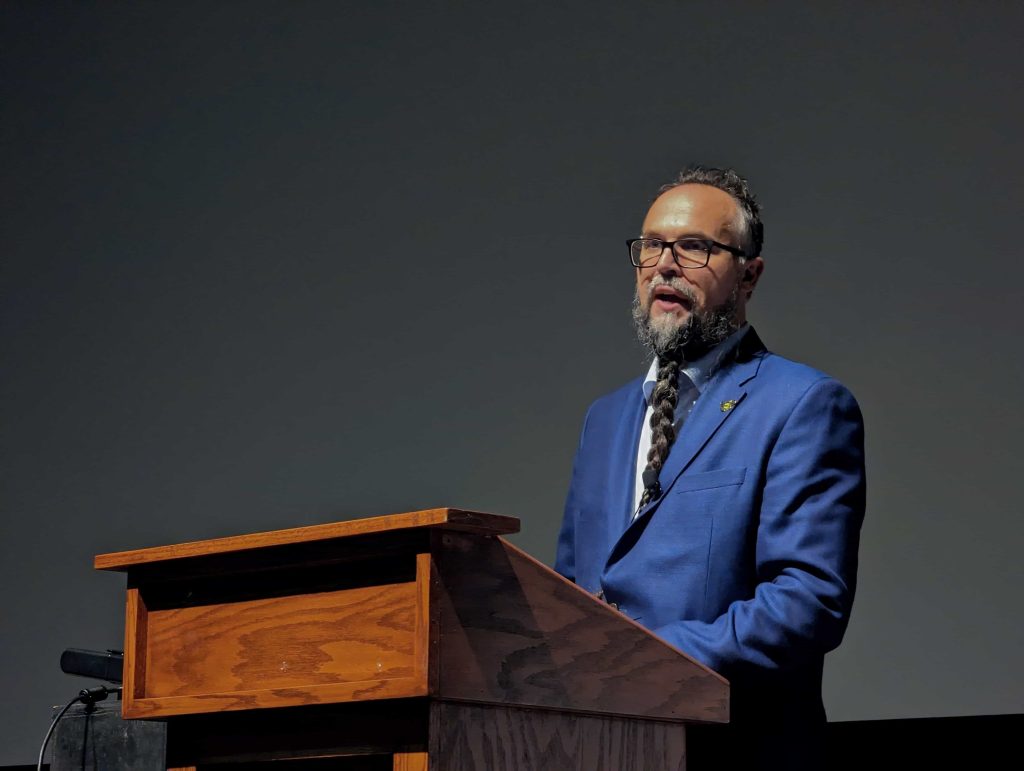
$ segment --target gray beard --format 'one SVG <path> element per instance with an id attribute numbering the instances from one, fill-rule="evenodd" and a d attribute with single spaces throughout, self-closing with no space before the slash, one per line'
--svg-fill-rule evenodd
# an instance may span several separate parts
<path id="1" fill-rule="evenodd" d="M 646 310 L 642 308 L 638 294 L 634 295 L 632 314 L 637 335 L 641 344 L 660 358 L 664 358 L 666 354 L 678 351 L 682 353 L 683 360 L 692 362 L 700 358 L 732 334 L 739 326 L 736 316 L 739 288 L 738 283 L 723 304 L 707 311 L 699 311 L 696 306 L 696 297 L 688 287 L 681 283 L 667 282 L 685 295 L 690 302 L 692 309 L 684 324 L 674 326 L 672 317 L 663 316 L 656 322 L 652 323 L 650 315 L 650 303 Z M 651 284 L 651 290 L 658 284 Z"/>

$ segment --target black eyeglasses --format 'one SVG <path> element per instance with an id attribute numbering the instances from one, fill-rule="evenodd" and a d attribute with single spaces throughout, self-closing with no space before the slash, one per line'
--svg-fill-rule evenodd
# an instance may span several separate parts
<path id="1" fill-rule="evenodd" d="M 746 251 L 709 239 L 690 237 L 672 241 L 666 241 L 655 238 L 642 238 L 628 239 L 626 243 L 633 266 L 639 268 L 649 267 L 658 263 L 665 247 L 670 247 L 675 263 L 683 269 L 703 268 L 708 264 L 711 254 L 717 249 L 724 250 L 737 257 L 747 257 Z"/>

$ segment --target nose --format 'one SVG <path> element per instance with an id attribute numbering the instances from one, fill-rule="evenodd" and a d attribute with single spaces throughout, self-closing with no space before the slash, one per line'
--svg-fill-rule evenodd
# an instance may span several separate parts
<path id="1" fill-rule="evenodd" d="M 675 276 L 681 275 L 682 270 L 677 262 L 673 251 L 674 247 L 669 245 L 663 245 L 658 261 L 654 267 L 658 273 L 664 276 L 672 275 Z"/>

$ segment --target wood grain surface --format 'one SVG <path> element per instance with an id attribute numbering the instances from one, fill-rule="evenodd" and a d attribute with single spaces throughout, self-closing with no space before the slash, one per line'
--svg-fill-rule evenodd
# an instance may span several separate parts
<path id="1" fill-rule="evenodd" d="M 726 722 L 729 714 L 728 681 L 658 638 L 632 620 L 598 600 L 503 539 L 445 533 L 440 535 L 441 546 L 435 555 L 437 571 L 434 602 L 439 615 L 438 694 L 442 698 L 674 720 Z"/>
<path id="2" fill-rule="evenodd" d="M 148 611 L 138 589 L 129 587 L 126 596 L 126 609 L 122 693 L 122 711 L 126 717 L 125 706 L 135 699 L 144 697 L 147 655 L 147 643 Z"/>
<path id="3" fill-rule="evenodd" d="M 97 555 L 94 561 L 94 568 L 104 570 L 125 570 L 138 565 L 256 549 L 263 549 L 299 543 L 346 538 L 353 536 L 399 530 L 426 528 L 437 528 L 491 535 L 515 533 L 519 531 L 519 520 L 513 517 L 447 508 L 440 508 L 244 535 Z"/>
<path id="4" fill-rule="evenodd" d="M 415 614 L 413 634 L 413 676 L 422 683 L 426 693 L 430 694 L 436 691 L 436 650 L 432 636 L 432 619 L 435 615 L 432 605 L 433 559 L 430 551 L 416 555 L 415 606 Z"/>
<path id="5" fill-rule="evenodd" d="M 417 599 L 415 583 L 389 585 L 166 610 L 151 610 L 148 615 L 148 654 L 145 695 L 149 698 L 296 687 L 321 684 L 380 680 L 412 676 L 414 669 L 413 657 Z"/>
<path id="6" fill-rule="evenodd" d="M 429 757 L 427 752 L 417 752 L 415 753 L 396 753 L 393 757 L 393 771 L 429 771 Z"/>
<path id="7" fill-rule="evenodd" d="M 681 724 L 500 706 L 436 702 L 432 705 L 431 728 L 431 756 L 437 760 L 436 767 L 442 771 L 686 771 L 685 726 Z"/>
<path id="8" fill-rule="evenodd" d="M 721 722 L 728 719 L 728 685 L 725 680 L 494 534 L 518 530 L 517 519 L 441 509 L 403 515 L 100 556 L 98 566 L 128 571 L 124 716 L 173 719 L 169 722 L 169 761 L 179 766 L 233 760 L 258 761 L 396 753 L 394 769 L 423 771 L 428 747 L 431 769 L 559 769 L 683 769 L 685 721 Z M 404 715 L 401 733 L 392 715 Z"/>
<path id="9" fill-rule="evenodd" d="M 266 689 L 155 698 L 142 698 L 123 703 L 123 716 L 127 719 L 160 719 L 182 715 L 192 715 L 210 712 L 243 711 L 296 706 L 304 706 L 376 699 L 389 699 L 425 696 L 428 690 L 420 678 L 410 677 L 382 680 L 274 689 Z"/>
<path id="10" fill-rule="evenodd" d="M 124 706 L 125 717 L 142 717 L 426 695 L 426 609 L 418 607 L 426 594 L 427 576 L 421 581 L 231 602 L 155 610 L 134 616 L 142 622 L 128 635 L 146 643 L 128 648 L 136 653 L 130 663 L 141 661 Z M 130 589 L 130 597 L 145 593 Z"/>

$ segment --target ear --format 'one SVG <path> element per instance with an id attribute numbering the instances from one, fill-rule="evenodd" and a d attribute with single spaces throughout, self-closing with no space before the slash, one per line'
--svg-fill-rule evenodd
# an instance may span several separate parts
<path id="1" fill-rule="evenodd" d="M 749 300 L 757 283 L 763 272 L 764 268 L 764 260 L 759 256 L 746 261 L 742 268 L 743 271 L 740 283 L 740 292 Z"/>

